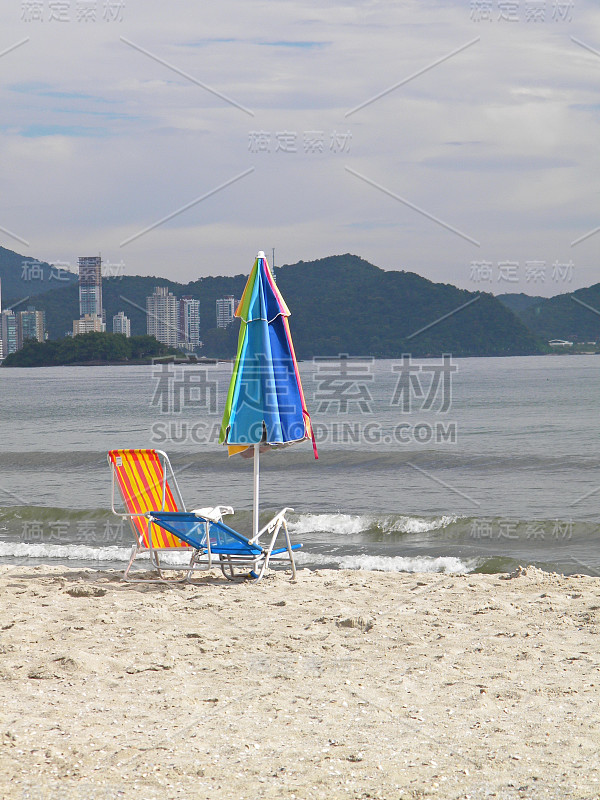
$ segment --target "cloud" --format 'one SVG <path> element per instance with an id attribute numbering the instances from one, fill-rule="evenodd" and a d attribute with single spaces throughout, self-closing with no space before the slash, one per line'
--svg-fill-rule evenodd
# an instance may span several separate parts
<path id="1" fill-rule="evenodd" d="M 322 48 L 330 46 L 332 42 L 314 41 L 267 41 L 257 42 L 261 46 L 309 49 Z"/>
<path id="2" fill-rule="evenodd" d="M 125 260 L 129 274 L 169 274 L 181 281 L 207 273 L 244 271 L 256 250 L 275 248 L 285 262 L 353 251 L 385 268 L 409 268 L 431 278 L 471 288 L 469 260 L 552 260 L 574 256 L 576 285 L 593 284 L 597 274 L 597 237 L 570 249 L 570 242 L 600 224 L 596 178 L 600 164 L 596 56 L 571 41 L 571 34 L 598 47 L 600 33 L 592 0 L 581 0 L 574 6 L 572 23 L 474 23 L 469 2 L 408 1 L 398 4 L 337 0 L 246 3 L 232 0 L 206 6 L 185 0 L 172 7 L 156 0 L 125 5 L 123 22 L 23 24 L 18 6 L 3 28 L 0 52 L 29 35 L 31 41 L 0 58 L 2 118 L 0 157 L 3 173 L 0 226 L 22 233 L 38 256 L 74 262 L 80 253 L 101 251 L 114 261 Z M 346 165 L 481 242 L 477 255 L 470 243 L 345 172 Z M 121 249 L 121 241 L 253 166 L 255 172 Z M 415 75 L 412 79 L 347 118 L 345 112 Z M 254 111 L 252 118 L 201 86 L 198 81 Z M 119 41 L 123 36 L 156 55 L 158 62 Z M 477 37 L 479 42 L 434 67 L 428 67 Z M 556 287 L 544 285 L 534 291 L 551 294 Z M 173 73 L 161 60 L 181 70 Z"/>
<path id="3" fill-rule="evenodd" d="M 19 129 L 19 135 L 29 138 L 34 138 L 54 136 L 64 136 L 80 138 L 83 137 L 95 137 L 106 136 L 108 132 L 96 126 L 93 127 L 79 126 L 31 124 Z"/>

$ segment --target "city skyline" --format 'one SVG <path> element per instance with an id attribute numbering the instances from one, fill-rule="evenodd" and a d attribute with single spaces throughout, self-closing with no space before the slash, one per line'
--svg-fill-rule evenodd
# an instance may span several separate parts
<path id="1" fill-rule="evenodd" d="M 3 309 L 2 302 L 2 281 L 0 277 L 0 361 L 10 354 L 22 348 L 26 339 L 35 339 L 41 343 L 46 339 L 45 320 L 45 313 L 36 309 L 34 305 L 28 305 L 25 310 L 15 310 L 11 308 Z"/>

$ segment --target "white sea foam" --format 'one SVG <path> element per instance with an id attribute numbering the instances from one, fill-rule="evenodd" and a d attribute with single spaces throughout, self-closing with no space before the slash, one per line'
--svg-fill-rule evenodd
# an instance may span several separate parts
<path id="1" fill-rule="evenodd" d="M 418 556 L 411 557 L 399 556 L 378 556 L 370 555 L 328 556 L 301 551 L 295 557 L 299 566 L 335 565 L 341 569 L 395 572 L 426 573 L 441 573 L 464 574 L 473 570 L 477 564 L 475 559 L 462 560 L 455 557 L 440 557 Z"/>
<path id="2" fill-rule="evenodd" d="M 299 566 L 308 565 L 312 566 L 327 565 L 336 566 L 343 569 L 369 570 L 395 572 L 430 572 L 467 573 L 477 565 L 474 559 L 463 561 L 454 557 L 430 557 L 426 556 L 406 557 L 402 556 L 344 555 L 329 556 L 299 550 L 295 557 Z M 12 558 L 69 561 L 75 560 L 89 562 L 128 562 L 131 552 L 131 548 L 114 546 L 94 547 L 83 545 L 61 545 L 36 543 L 0 542 L 0 558 Z M 166 564 L 185 567 L 189 562 L 189 553 L 181 552 L 161 553 L 161 561 Z M 138 559 L 148 559 L 148 554 L 139 554 Z"/>
<path id="3" fill-rule="evenodd" d="M 333 533 L 340 535 L 347 535 L 358 534 L 375 527 L 386 533 L 422 533 L 442 529 L 457 521 L 458 517 L 454 516 L 444 516 L 432 518 L 427 518 L 408 516 L 388 516 L 336 514 L 302 514 L 288 523 L 291 532 L 296 535 L 301 535 L 314 532 Z"/>
<path id="4" fill-rule="evenodd" d="M 397 572 L 426 573 L 425 572 L 462 574 L 470 572 L 473 566 L 455 557 L 428 557 L 424 556 L 410 557 L 396 557 L 362 555 L 358 556 L 342 556 L 339 560 L 340 568 L 349 569 Z"/>
<path id="5" fill-rule="evenodd" d="M 374 523 L 376 519 L 372 516 L 340 514 L 303 514 L 288 523 L 289 529 L 293 534 L 298 535 L 314 532 L 324 532 L 349 535 L 368 530 Z"/>
<path id="6" fill-rule="evenodd" d="M 431 519 L 405 516 L 399 517 L 387 517 L 383 520 L 377 523 L 378 527 L 382 530 L 387 533 L 397 532 L 402 533 L 422 533 L 445 528 L 449 525 L 457 521 L 458 517 L 454 516 L 443 516 Z"/>
<path id="7" fill-rule="evenodd" d="M 60 545 L 37 543 L 0 542 L 0 557 L 73 560 L 96 561 L 128 561 L 132 549 L 114 546 L 102 547 L 94 547 L 83 545 Z"/>
<path id="8" fill-rule="evenodd" d="M 95 562 L 127 562 L 131 554 L 131 548 L 114 546 L 96 547 L 84 545 L 60 545 L 37 543 L 0 542 L 0 557 L 15 558 L 28 558 L 46 560 L 50 559 L 65 561 L 73 560 Z M 186 566 L 190 560 L 190 552 L 180 551 L 179 552 L 161 553 L 160 558 L 163 563 L 171 565 L 181 565 Z M 148 559 L 147 552 L 137 555 L 136 562 L 140 559 Z"/>

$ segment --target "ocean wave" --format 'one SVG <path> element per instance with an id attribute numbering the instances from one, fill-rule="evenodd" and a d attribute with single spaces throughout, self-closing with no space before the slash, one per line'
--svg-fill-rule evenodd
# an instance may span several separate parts
<path id="1" fill-rule="evenodd" d="M 288 522 L 289 531 L 295 535 L 302 535 L 313 532 L 332 533 L 343 535 L 359 534 L 370 529 L 375 521 L 375 517 L 367 515 L 353 515 L 338 513 L 323 514 L 303 514 Z"/>
<path id="2" fill-rule="evenodd" d="M 28 559 L 47 560 L 120 563 L 129 561 L 131 554 L 131 547 L 106 546 L 102 547 L 96 547 L 85 545 L 62 545 L 38 543 L 0 542 L 0 558 L 15 559 Z M 171 565 L 181 565 L 185 567 L 190 561 L 190 552 L 180 552 L 161 553 L 161 562 Z M 148 553 L 142 553 L 137 556 L 136 561 L 149 558 Z"/>
<path id="3" fill-rule="evenodd" d="M 306 552 L 300 552 L 296 557 L 297 563 L 301 566 L 335 566 L 340 569 L 394 572 L 467 574 L 476 568 L 478 563 L 477 559 L 470 559 L 462 560 L 456 557 L 444 556 L 437 557 L 421 556 L 408 557 L 402 556 L 378 556 L 365 554 L 341 556 L 328 556 Z"/>
<path id="4" fill-rule="evenodd" d="M 334 471 L 352 469 L 382 470 L 413 469 L 413 463 L 425 468 L 496 472 L 540 469 L 545 471 L 598 469 L 599 460 L 597 455 L 571 454 L 567 460 L 563 456 L 547 453 L 500 452 L 494 453 L 421 448 L 388 450 L 380 448 L 371 449 L 329 448 L 322 446 L 318 469 Z M 0 470 L 29 472 L 50 471 L 94 471 L 109 477 L 106 451 L 91 451 L 83 449 L 67 451 L 5 451 L 0 454 Z M 170 458 L 175 470 L 183 466 L 193 473 L 208 470 L 227 473 L 236 472 L 251 472 L 253 460 L 225 458 L 223 449 L 215 446 L 191 448 L 170 448 Z M 306 447 L 269 452 L 261 461 L 261 471 L 267 471 L 315 469 L 312 448 Z"/>
<path id="5" fill-rule="evenodd" d="M 308 552 L 301 552 L 296 555 L 297 564 L 315 567 L 326 564 L 343 569 L 369 570 L 395 572 L 443 572 L 457 574 L 470 572 L 475 566 L 454 557 L 396 557 L 361 555 L 332 557 Z M 102 547 L 93 547 L 82 545 L 29 544 L 13 542 L 0 543 L 0 558 L 46 560 L 68 562 L 66 561 L 123 563 L 129 560 L 132 549 L 114 546 Z M 166 564 L 185 567 L 189 561 L 189 554 L 182 552 L 161 554 L 161 560 Z M 147 559 L 147 554 L 141 554 L 138 558 Z"/>
<path id="6" fill-rule="evenodd" d="M 406 516 L 395 517 L 386 517 L 383 521 L 376 523 L 378 527 L 385 532 L 396 533 L 422 533 L 445 528 L 458 521 L 459 517 L 448 515 L 430 519 Z"/>
<path id="7" fill-rule="evenodd" d="M 128 561 L 132 549 L 114 546 L 100 547 L 95 547 L 84 545 L 61 545 L 38 543 L 0 542 L 0 558 L 15 558 L 88 561 Z"/>
<path id="8" fill-rule="evenodd" d="M 312 533 L 334 533 L 338 535 L 354 535 L 370 531 L 388 533 L 423 533 L 442 529 L 456 522 L 460 518 L 448 515 L 430 518 L 406 515 L 354 515 L 338 513 L 303 514 L 291 519 L 288 525 L 291 533 L 301 536 Z"/>
<path id="9" fill-rule="evenodd" d="M 73 523 L 92 520 L 99 521 L 109 520 L 113 522 L 117 519 L 109 509 L 84 509 L 62 508 L 47 506 L 5 506 L 0 508 L 0 522 L 4 523 L 14 521 L 60 522 Z"/>

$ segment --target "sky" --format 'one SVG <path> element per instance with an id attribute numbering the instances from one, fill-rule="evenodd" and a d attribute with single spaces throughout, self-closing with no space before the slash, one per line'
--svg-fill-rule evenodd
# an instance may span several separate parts
<path id="1" fill-rule="evenodd" d="M 464 289 L 552 296 L 600 281 L 600 6 L 596 0 L 542 0 L 388 1 L 208 0 L 4 0 L 0 14 L 0 175 L 0 244 L 26 256 L 76 268 L 77 256 L 102 254 L 107 274 L 160 275 L 183 283 L 205 275 L 248 273 L 258 249 L 274 255 L 276 266 L 351 252 L 382 268 L 407 270 Z"/>

